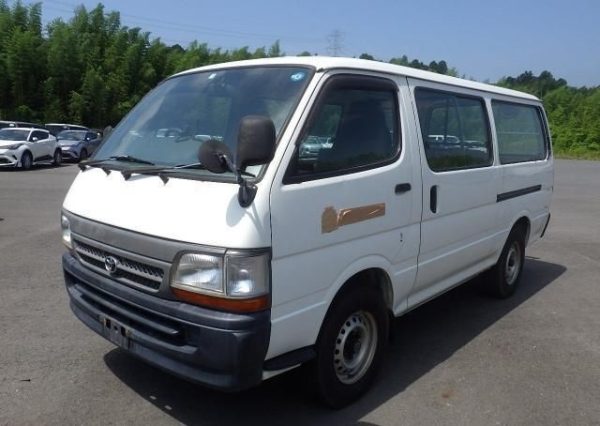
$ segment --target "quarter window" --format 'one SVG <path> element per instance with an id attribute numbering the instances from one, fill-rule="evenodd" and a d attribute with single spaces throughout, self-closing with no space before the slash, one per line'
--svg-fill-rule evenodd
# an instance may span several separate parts
<path id="1" fill-rule="evenodd" d="M 500 161 L 503 164 L 520 162 L 541 160 L 545 159 L 547 154 L 546 145 L 546 139 L 542 124 L 542 120 L 540 111 L 536 106 L 514 104 L 505 102 L 493 101 L 492 106 L 497 136 Z"/>
<path id="2" fill-rule="evenodd" d="M 378 166 L 395 158 L 399 148 L 399 136 L 397 91 L 395 83 L 384 79 L 344 76 L 334 81 L 324 89 L 324 93 L 318 101 L 300 140 L 288 174 L 292 181 L 299 181 L 348 173 Z"/>
<path id="3" fill-rule="evenodd" d="M 426 89 L 418 88 L 415 95 L 423 143 L 428 164 L 431 170 L 438 172 L 451 170 L 489 166 L 493 161 L 490 133 L 485 107 L 482 99 Z"/>

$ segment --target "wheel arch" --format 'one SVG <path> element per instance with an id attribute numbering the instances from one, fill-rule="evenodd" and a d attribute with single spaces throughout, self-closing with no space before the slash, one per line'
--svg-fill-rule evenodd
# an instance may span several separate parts
<path id="1" fill-rule="evenodd" d="M 528 214 L 523 213 L 516 218 L 513 222 L 513 224 L 510 229 L 509 234 L 515 229 L 519 228 L 523 229 L 524 233 L 524 237 L 525 245 L 527 245 L 529 239 L 531 228 L 531 220 Z"/>
<path id="2" fill-rule="evenodd" d="M 334 305 L 347 294 L 360 287 L 373 289 L 380 294 L 385 305 L 389 316 L 393 318 L 394 291 L 387 265 L 384 265 L 382 259 L 371 259 L 371 262 L 366 259 L 361 263 L 361 267 L 356 267 L 347 271 L 341 275 L 337 285 L 333 286 L 330 295 L 327 299 L 329 302 L 319 328 L 316 340 L 318 340 L 324 325 L 327 320 Z"/>

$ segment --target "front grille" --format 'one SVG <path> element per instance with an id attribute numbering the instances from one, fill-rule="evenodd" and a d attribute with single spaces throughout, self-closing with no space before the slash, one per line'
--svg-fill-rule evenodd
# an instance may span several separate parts
<path id="1" fill-rule="evenodd" d="M 125 283 L 148 288 L 154 290 L 158 290 L 163 280 L 165 271 L 159 267 L 140 262 L 114 252 L 90 245 L 79 240 L 74 240 L 74 248 L 79 258 L 83 265 L 112 278 Z M 107 257 L 116 260 L 114 272 L 109 272 L 105 266 Z"/>

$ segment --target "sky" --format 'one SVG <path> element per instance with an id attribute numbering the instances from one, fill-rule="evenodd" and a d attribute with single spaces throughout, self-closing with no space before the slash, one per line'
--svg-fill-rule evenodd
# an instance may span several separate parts
<path id="1" fill-rule="evenodd" d="M 251 49 L 270 46 L 279 39 L 282 51 L 289 55 L 295 55 L 303 51 L 324 55 L 331 54 L 335 44 L 340 56 L 357 56 L 365 52 L 384 61 L 403 55 L 425 62 L 444 60 L 461 75 L 481 81 L 495 82 L 503 76 L 516 76 L 528 70 L 537 74 L 546 69 L 556 77 L 565 78 L 571 86 L 600 86 L 600 0 L 334 0 L 261 0 L 245 1 L 223 0 L 214 1 L 198 0 L 104 0 L 105 11 L 120 11 L 122 25 L 141 28 L 168 44 L 179 44 L 185 47 L 194 39 L 213 48 L 232 49 L 247 46 Z M 56 18 L 69 19 L 75 6 L 81 4 L 92 10 L 99 1 L 81 0 L 42 0 L 44 23 Z M 334 43 L 334 32 L 340 35 Z"/>

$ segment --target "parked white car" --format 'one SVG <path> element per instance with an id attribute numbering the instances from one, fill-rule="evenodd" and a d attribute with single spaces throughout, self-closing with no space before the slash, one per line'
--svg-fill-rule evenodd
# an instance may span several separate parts
<path id="1" fill-rule="evenodd" d="M 36 128 L 5 128 L 0 130 L 0 167 L 19 167 L 23 169 L 29 169 L 35 164 L 51 164 L 57 166 L 61 164 L 62 160 L 62 153 L 55 137 L 50 134 L 47 130 Z"/>

